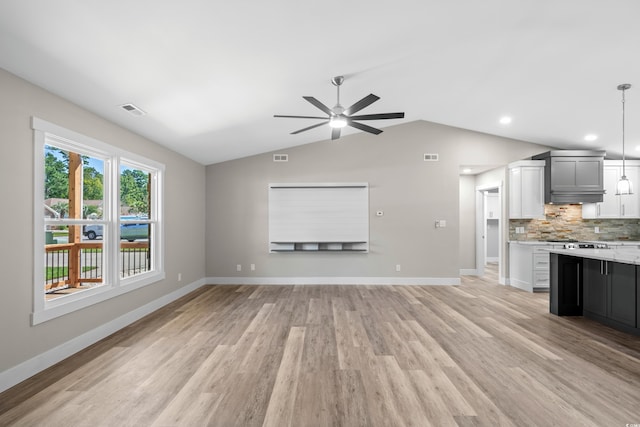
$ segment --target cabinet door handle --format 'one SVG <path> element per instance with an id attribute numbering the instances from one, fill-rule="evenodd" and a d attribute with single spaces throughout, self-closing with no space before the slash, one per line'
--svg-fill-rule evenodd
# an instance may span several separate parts
<path id="1" fill-rule="evenodd" d="M 576 285 L 577 289 L 577 306 L 580 306 L 580 264 L 578 264 L 576 265 L 577 277 Z"/>

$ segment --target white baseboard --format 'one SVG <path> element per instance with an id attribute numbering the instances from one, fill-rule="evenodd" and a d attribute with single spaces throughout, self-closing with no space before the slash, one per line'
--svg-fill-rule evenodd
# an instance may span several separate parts
<path id="1" fill-rule="evenodd" d="M 460 269 L 460 273 L 458 273 L 462 276 L 463 275 L 477 276 L 478 274 L 478 273 L 477 269 Z"/>
<path id="2" fill-rule="evenodd" d="M 210 285 L 460 285 L 460 277 L 440 278 L 416 277 L 208 277 L 205 282 Z"/>
<path id="3" fill-rule="evenodd" d="M 134 310 L 70 340 L 13 367 L 0 373 L 0 392 L 4 391 L 57 363 L 136 321 L 202 286 L 206 283 L 204 278 L 194 282 L 146 304 Z"/>
<path id="4" fill-rule="evenodd" d="M 510 281 L 510 286 L 514 287 L 530 292 L 534 291 L 533 290 L 532 284 L 528 282 L 517 279 L 511 278 Z"/>

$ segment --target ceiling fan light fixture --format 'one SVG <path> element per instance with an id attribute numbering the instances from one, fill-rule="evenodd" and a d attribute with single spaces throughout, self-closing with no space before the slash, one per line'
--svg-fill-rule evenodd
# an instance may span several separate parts
<path id="1" fill-rule="evenodd" d="M 312 96 L 303 96 L 303 99 L 310 103 L 328 116 L 275 115 L 273 117 L 282 118 L 290 118 L 313 119 L 324 120 L 321 122 L 290 133 L 294 135 L 328 124 L 332 129 L 331 136 L 331 140 L 339 139 L 341 135 L 341 129 L 348 126 L 375 135 L 384 132 L 381 130 L 360 122 L 360 121 L 394 119 L 400 119 L 404 118 L 404 112 L 369 114 L 355 114 L 381 98 L 371 93 L 345 109 L 340 102 L 340 87 L 344 80 L 344 76 L 337 76 L 332 79 L 332 84 L 336 87 L 337 97 L 337 101 L 334 107 L 330 108 Z"/>
<path id="2" fill-rule="evenodd" d="M 348 122 L 345 116 L 341 115 L 331 116 L 329 123 L 330 128 L 343 128 L 347 126 Z"/>

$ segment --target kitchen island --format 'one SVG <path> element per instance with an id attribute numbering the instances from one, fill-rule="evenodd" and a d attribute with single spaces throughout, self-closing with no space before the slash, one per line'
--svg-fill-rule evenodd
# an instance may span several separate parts
<path id="1" fill-rule="evenodd" d="M 592 249 L 555 249 L 550 249 L 550 312 L 559 316 L 584 316 L 625 332 L 640 335 L 640 296 L 638 280 L 638 271 L 640 264 L 640 250 L 636 248 Z"/>

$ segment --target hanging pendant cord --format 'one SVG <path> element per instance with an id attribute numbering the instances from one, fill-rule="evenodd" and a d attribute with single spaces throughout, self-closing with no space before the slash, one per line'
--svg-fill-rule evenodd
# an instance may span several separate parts
<path id="1" fill-rule="evenodd" d="M 622 92 L 622 147 L 623 151 L 622 155 L 623 165 L 623 172 L 622 176 L 626 178 L 625 163 L 625 89 L 623 89 Z"/>

